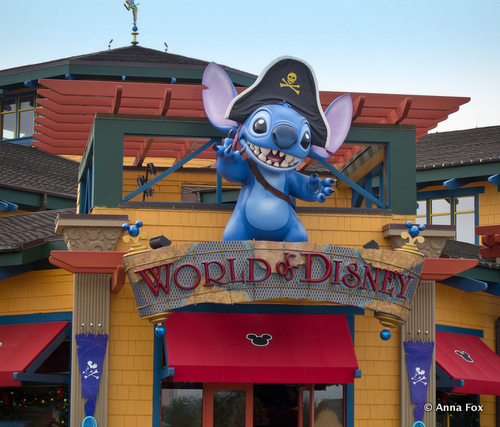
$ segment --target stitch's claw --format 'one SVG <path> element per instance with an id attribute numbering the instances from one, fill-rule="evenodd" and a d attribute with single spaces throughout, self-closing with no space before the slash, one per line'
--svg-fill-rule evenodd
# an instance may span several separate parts
<path id="1" fill-rule="evenodd" d="M 314 195 L 318 202 L 323 203 L 326 201 L 327 197 L 333 194 L 334 190 L 331 188 L 335 180 L 328 178 L 321 180 L 315 173 L 310 176 L 309 181 L 309 189 L 312 195 Z"/>

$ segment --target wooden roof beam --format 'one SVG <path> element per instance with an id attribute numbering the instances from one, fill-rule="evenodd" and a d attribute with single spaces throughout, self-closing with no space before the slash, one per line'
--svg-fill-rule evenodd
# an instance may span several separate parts
<path id="1" fill-rule="evenodd" d="M 111 112 L 115 114 L 119 111 L 121 104 L 122 95 L 123 91 L 123 86 L 119 85 L 115 87 L 115 93 L 112 101 Z"/>
<path id="2" fill-rule="evenodd" d="M 393 124 L 399 124 L 407 117 L 411 107 L 412 101 L 412 97 L 407 97 L 394 109 L 386 115 L 386 117 L 380 123 Z"/>
<path id="3" fill-rule="evenodd" d="M 144 140 L 142 144 L 141 153 L 139 156 L 138 155 L 134 161 L 133 166 L 142 166 L 143 163 L 149 151 L 154 140 L 154 138 L 149 138 Z"/>
<path id="4" fill-rule="evenodd" d="M 366 98 L 365 96 L 358 96 L 353 103 L 353 113 L 352 122 L 354 122 L 357 118 L 361 116 L 362 110 L 364 106 Z"/>
<path id="5" fill-rule="evenodd" d="M 172 89 L 170 88 L 166 88 L 160 107 L 160 114 L 161 116 L 165 116 L 169 108 L 172 95 Z"/>
<path id="6" fill-rule="evenodd" d="M 174 161 L 173 165 L 172 166 L 180 162 L 190 155 L 194 150 L 198 142 L 197 140 L 192 140 L 194 141 L 188 141 L 183 145 L 183 149 L 180 150 L 178 155 Z"/>

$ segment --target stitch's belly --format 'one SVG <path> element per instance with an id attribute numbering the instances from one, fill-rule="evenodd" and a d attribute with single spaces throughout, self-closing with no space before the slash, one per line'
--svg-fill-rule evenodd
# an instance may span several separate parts
<path id="1" fill-rule="evenodd" d="M 286 202 L 274 196 L 259 185 L 255 185 L 247 200 L 246 208 L 245 209 L 248 222 L 254 227 L 261 230 L 268 231 L 278 230 L 287 224 L 290 214 L 290 208 Z"/>

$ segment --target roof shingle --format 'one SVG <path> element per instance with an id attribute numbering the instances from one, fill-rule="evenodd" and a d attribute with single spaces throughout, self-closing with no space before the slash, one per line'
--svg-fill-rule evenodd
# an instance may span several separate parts
<path id="1" fill-rule="evenodd" d="M 78 183 L 78 177 L 79 163 L 75 161 L 59 156 L 47 153 L 37 148 L 24 146 L 5 142 L 0 142 L 0 186 L 15 188 L 19 188 L 28 191 L 42 192 L 54 195 L 67 196 L 76 198 Z"/>
<path id="2" fill-rule="evenodd" d="M 429 134 L 420 138 L 416 146 L 417 170 L 432 167 L 439 167 L 456 166 L 462 164 L 466 164 L 486 162 L 500 162 L 500 126 L 487 127 L 464 130 Z"/>

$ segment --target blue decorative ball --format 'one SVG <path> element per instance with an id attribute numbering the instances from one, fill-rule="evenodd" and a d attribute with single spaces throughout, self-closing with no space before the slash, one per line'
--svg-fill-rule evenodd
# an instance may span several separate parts
<path id="1" fill-rule="evenodd" d="M 134 237 L 138 236 L 139 232 L 139 228 L 135 225 L 134 225 L 130 227 L 128 231 L 130 236 Z"/>
<path id="2" fill-rule="evenodd" d="M 412 223 L 411 221 L 407 221 L 405 224 L 407 228 L 411 228 L 412 227 Z"/>
<path id="3" fill-rule="evenodd" d="M 136 221 L 135 225 L 139 228 L 143 226 L 143 222 L 141 220 L 137 220 L 139 221 Z"/>
<path id="4" fill-rule="evenodd" d="M 126 231 L 129 230 L 130 227 L 129 224 L 125 223 L 122 225 L 122 229 Z"/>
<path id="5" fill-rule="evenodd" d="M 390 339 L 391 337 L 391 331 L 390 333 L 389 329 L 384 329 L 386 330 L 381 331 L 380 336 L 382 340 L 386 341 Z"/>
<path id="6" fill-rule="evenodd" d="M 413 237 L 414 237 L 418 236 L 420 231 L 418 227 L 414 225 L 415 226 L 411 226 L 409 230 L 409 234 Z"/>
<path id="7" fill-rule="evenodd" d="M 138 29 L 138 28 L 135 24 L 132 28 L 132 29 L 135 33 Z"/>
<path id="8" fill-rule="evenodd" d="M 160 337 L 162 337 L 166 335 L 166 328 L 162 325 L 157 325 L 155 328 L 155 334 Z"/>

